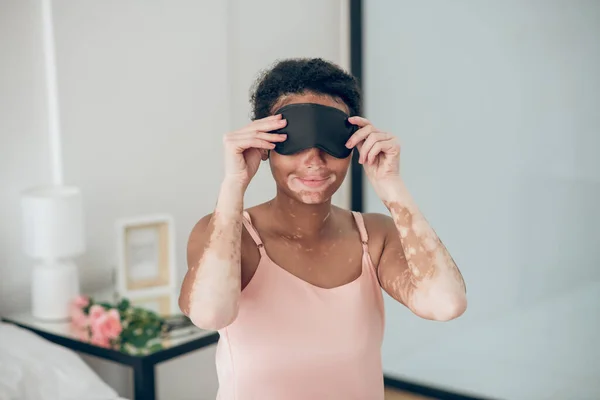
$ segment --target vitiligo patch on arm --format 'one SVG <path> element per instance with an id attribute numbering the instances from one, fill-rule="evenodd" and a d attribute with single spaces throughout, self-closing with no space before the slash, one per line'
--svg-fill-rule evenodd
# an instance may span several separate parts
<path id="1" fill-rule="evenodd" d="M 454 286 L 459 285 L 464 291 L 464 281 L 454 261 L 437 235 L 424 218 L 418 211 L 413 209 L 408 205 L 397 202 L 385 202 L 386 206 L 391 212 L 401 243 L 401 249 L 397 249 L 397 253 L 387 257 L 398 257 L 397 263 L 407 265 L 404 269 L 395 274 L 384 274 L 382 284 L 387 290 L 391 291 L 392 296 L 403 302 L 410 308 L 416 306 L 415 292 L 429 296 L 434 296 L 437 289 L 448 286 L 439 283 L 446 280 Z M 389 262 L 383 258 L 381 262 Z"/>

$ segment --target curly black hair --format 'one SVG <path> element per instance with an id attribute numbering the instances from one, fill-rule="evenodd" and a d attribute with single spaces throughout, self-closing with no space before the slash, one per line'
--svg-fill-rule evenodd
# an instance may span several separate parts
<path id="1" fill-rule="evenodd" d="M 258 119 L 270 116 L 273 108 L 282 95 L 301 94 L 308 92 L 328 96 L 343 101 L 348 107 L 351 115 L 361 115 L 362 111 L 360 88 L 357 79 L 334 63 L 318 58 L 294 58 L 278 61 L 270 68 L 261 73 L 253 86 L 251 95 L 252 113 L 252 119 Z"/>

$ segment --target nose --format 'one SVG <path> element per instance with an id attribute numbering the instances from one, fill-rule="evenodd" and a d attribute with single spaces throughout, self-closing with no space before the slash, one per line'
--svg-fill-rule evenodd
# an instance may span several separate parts
<path id="1" fill-rule="evenodd" d="M 325 165 L 325 153 L 321 150 L 317 148 L 310 148 L 305 151 L 303 155 L 303 163 L 306 167 L 311 168 L 317 168 L 321 167 Z"/>

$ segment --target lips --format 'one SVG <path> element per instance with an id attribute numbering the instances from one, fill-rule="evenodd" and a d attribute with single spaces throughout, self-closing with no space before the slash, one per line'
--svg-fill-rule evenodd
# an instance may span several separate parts
<path id="1" fill-rule="evenodd" d="M 330 177 L 326 176 L 308 176 L 306 177 L 298 177 L 298 179 L 300 179 L 304 181 L 317 181 L 326 180 Z"/>
<path id="2" fill-rule="evenodd" d="M 329 177 L 317 176 L 309 176 L 305 177 L 297 177 L 298 180 L 304 185 L 313 188 L 317 188 L 323 186 L 329 182 Z"/>

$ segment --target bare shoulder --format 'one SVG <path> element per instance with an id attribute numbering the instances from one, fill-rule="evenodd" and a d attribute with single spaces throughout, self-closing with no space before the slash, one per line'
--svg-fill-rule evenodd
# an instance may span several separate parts
<path id="1" fill-rule="evenodd" d="M 210 213 L 205 215 L 196 222 L 192 229 L 190 235 L 190 239 L 192 236 L 196 236 L 199 233 L 204 232 L 208 226 L 214 213 Z"/>
<path id="2" fill-rule="evenodd" d="M 390 216 L 379 213 L 359 213 L 362 217 L 368 234 L 370 239 L 375 239 L 379 237 L 384 237 L 389 230 L 394 228 L 394 221 Z M 352 211 L 347 209 L 334 206 L 332 206 L 336 212 L 346 217 L 349 221 L 353 221 Z"/>
<path id="3" fill-rule="evenodd" d="M 384 239 L 389 232 L 395 228 L 394 221 L 390 216 L 380 213 L 363 213 L 363 218 L 365 222 L 365 226 L 370 237 Z"/>
<path id="4" fill-rule="evenodd" d="M 382 255 L 386 245 L 388 236 L 395 228 L 393 219 L 389 216 L 381 213 L 364 213 L 363 218 L 369 237 L 369 251 L 375 266 L 378 266 Z"/>
<path id="5" fill-rule="evenodd" d="M 188 264 L 190 260 L 196 260 L 198 256 L 204 249 L 210 240 L 214 227 L 212 226 L 214 213 L 209 213 L 198 220 L 194 225 L 189 235 L 187 244 Z M 246 229 L 242 229 L 242 239 L 241 243 L 242 247 L 242 253 L 250 253 L 252 256 L 254 248 L 256 247 L 252 238 L 248 231 Z"/>
<path id="6" fill-rule="evenodd" d="M 243 227 L 242 231 L 241 250 L 241 278 L 242 290 L 246 287 L 253 277 L 258 267 L 261 257 L 258 248 L 247 227 Z M 259 235 L 262 240 L 264 226 L 263 225 L 264 221 L 269 221 L 268 212 L 266 209 L 266 202 L 246 209 L 244 210 L 249 216 L 252 225 Z"/>
<path id="7" fill-rule="evenodd" d="M 214 213 L 209 213 L 198 220 L 193 226 L 188 238 L 188 246 L 194 246 L 199 242 L 203 241 L 203 237 L 208 233 L 210 223 Z"/>
<path id="8" fill-rule="evenodd" d="M 242 265 L 248 265 L 255 269 L 260 258 L 259 252 L 257 246 L 248 229 L 245 225 L 242 229 Z M 244 209 L 247 214 L 254 229 L 261 233 L 262 230 L 262 221 L 269 220 L 265 214 L 265 203 Z"/>

